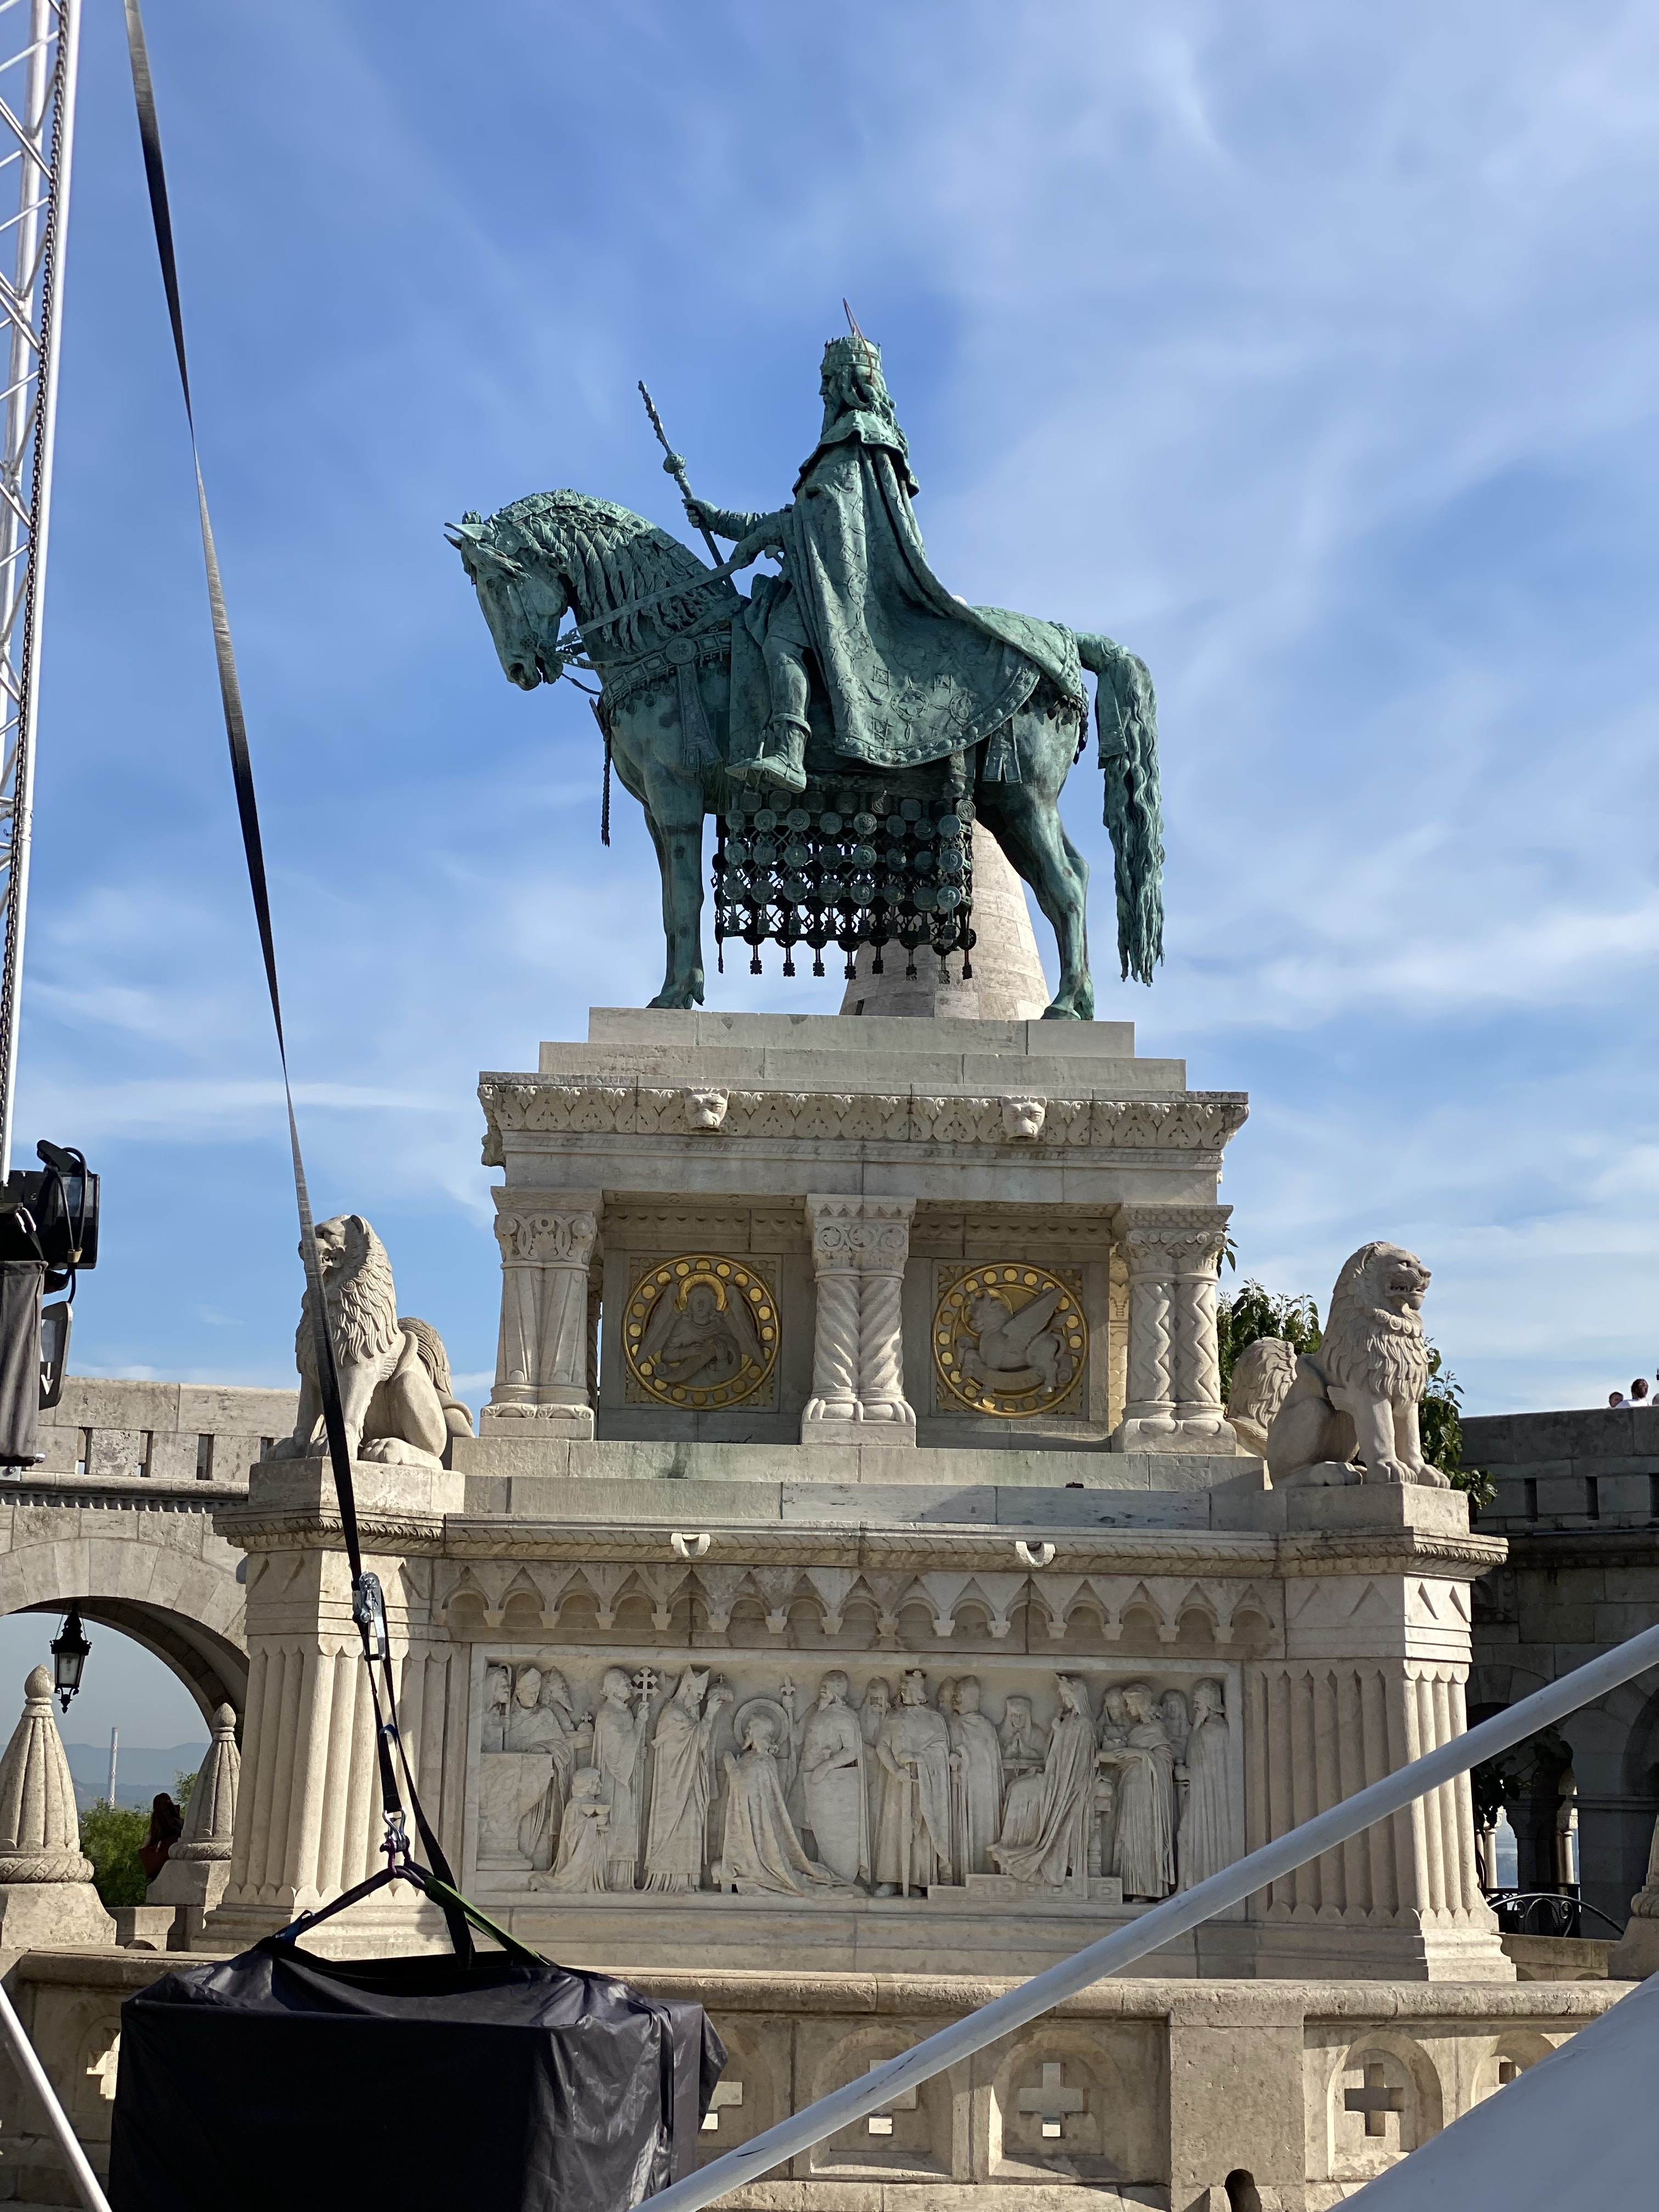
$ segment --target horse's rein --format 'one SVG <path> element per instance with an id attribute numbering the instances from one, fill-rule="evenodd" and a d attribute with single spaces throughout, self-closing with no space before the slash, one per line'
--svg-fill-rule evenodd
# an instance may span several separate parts
<path id="1" fill-rule="evenodd" d="M 667 601 L 696 592 L 719 582 L 728 581 L 734 572 L 730 562 L 679 585 L 672 586 L 647 598 L 628 601 L 603 615 L 577 621 L 586 643 L 586 631 L 605 629 L 626 617 L 654 609 Z"/>

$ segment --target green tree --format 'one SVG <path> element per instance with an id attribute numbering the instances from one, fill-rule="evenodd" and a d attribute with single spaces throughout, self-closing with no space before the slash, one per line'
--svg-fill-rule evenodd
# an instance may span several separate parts
<path id="1" fill-rule="evenodd" d="M 192 1789 L 198 1778 L 199 1769 L 187 1771 L 175 1769 L 173 1796 L 181 1812 L 187 1808 Z"/>
<path id="2" fill-rule="evenodd" d="M 148 1882 L 138 1854 L 149 1834 L 149 1815 L 142 1811 L 118 1807 L 100 1798 L 80 1817 L 81 1849 L 93 1864 L 94 1886 L 106 1907 L 143 1904 Z"/>
<path id="3" fill-rule="evenodd" d="M 1224 1401 L 1230 1390 L 1234 1363 L 1249 1345 L 1266 1337 L 1280 1337 L 1291 1343 L 1298 1353 L 1316 1350 L 1322 1338 L 1317 1305 L 1310 1296 L 1285 1296 L 1271 1292 L 1254 1279 L 1249 1279 L 1229 1297 L 1218 1301 L 1218 1337 Z"/>
<path id="4" fill-rule="evenodd" d="M 1419 1420 L 1425 1459 L 1447 1474 L 1451 1486 L 1468 1493 L 1475 1511 L 1493 1503 L 1497 1486 L 1488 1472 L 1462 1466 L 1462 1386 L 1444 1363 L 1443 1355 L 1431 1343 L 1427 1345 L 1430 1379 L 1420 1406 Z"/>

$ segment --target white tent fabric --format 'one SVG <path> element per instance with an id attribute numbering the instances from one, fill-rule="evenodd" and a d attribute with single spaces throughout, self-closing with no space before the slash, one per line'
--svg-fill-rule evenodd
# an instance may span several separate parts
<path id="1" fill-rule="evenodd" d="M 1568 2041 L 1346 2201 L 1362 2212 L 1577 2212 L 1577 2207 L 1613 2212 L 1659 2202 L 1659 2094 L 1656 2093 L 1656 2061 L 1659 2059 L 1659 1976 L 1655 1976 Z"/>

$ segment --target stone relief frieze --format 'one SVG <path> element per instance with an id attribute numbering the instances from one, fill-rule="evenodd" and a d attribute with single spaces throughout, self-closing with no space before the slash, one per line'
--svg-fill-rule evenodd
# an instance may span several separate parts
<path id="1" fill-rule="evenodd" d="M 1073 1270 L 1061 1274 L 1034 1264 L 994 1264 L 939 1267 L 931 1343 L 939 1408 L 1014 1419 L 1073 1410 L 1087 1365 L 1089 1334 L 1085 1317 L 1081 1280 Z"/>
<path id="2" fill-rule="evenodd" d="M 696 1410 L 715 1409 L 757 1400 L 769 1392 L 780 1347 L 780 1321 L 774 1285 L 758 1264 L 726 1255 L 694 1252 L 637 1263 L 621 1334 L 629 1398 Z"/>
<path id="3" fill-rule="evenodd" d="M 526 1657 L 498 1647 L 478 1655 L 472 1862 L 477 1875 L 547 1897 L 735 1895 L 848 1905 L 865 1899 L 1112 1905 L 1152 1901 L 1203 1880 L 1243 1850 L 1241 1756 L 1232 1716 L 1238 1695 L 1237 1670 L 1052 1668 L 1025 1660 L 960 1673 L 860 1661 L 799 1678 L 758 1655 L 740 1657 L 721 1675 L 686 1654 L 673 1659 L 589 1652 Z"/>
<path id="4" fill-rule="evenodd" d="M 641 1085 L 488 1077 L 478 1086 L 488 1123 L 486 1152 L 500 1165 L 501 1133 L 704 1135 L 715 1143 L 731 1138 L 1010 1145 L 1044 1149 L 1097 1146 L 1206 1155 L 1219 1152 L 1248 1117 L 1244 1094 L 1195 1092 L 1163 1097 L 1072 1099 L 929 1095 L 659 1089 Z"/>
<path id="5" fill-rule="evenodd" d="M 1060 1643 L 1079 1626 L 1092 1627 L 1106 1644 L 1174 1646 L 1198 1623 L 1218 1651 L 1249 1650 L 1282 1625 L 1283 1606 L 1273 1580 L 1219 1576 L 941 1569 L 917 1571 L 806 1564 L 758 1565 L 699 1558 L 679 1561 L 478 1559 L 438 1561 L 434 1601 L 437 1618 L 453 1637 L 479 1640 L 510 1626 L 526 1633 L 553 1634 L 572 1600 L 580 1601 L 580 1617 L 609 1634 L 627 1611 L 631 1635 L 646 1625 L 663 1638 L 691 1628 L 708 1638 L 726 1639 L 739 1607 L 769 1638 L 842 1638 L 854 1608 L 878 1650 L 896 1653 L 963 1633 L 1005 1643 L 1021 1607 L 1030 1607 L 1030 1632 Z"/>

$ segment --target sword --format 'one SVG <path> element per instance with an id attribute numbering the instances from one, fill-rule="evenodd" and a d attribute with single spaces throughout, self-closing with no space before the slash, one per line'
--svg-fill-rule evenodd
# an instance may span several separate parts
<path id="1" fill-rule="evenodd" d="M 690 503 L 692 497 L 684 459 L 673 451 L 652 397 L 641 379 L 638 386 L 654 432 L 665 452 L 664 470 L 673 477 L 684 501 Z M 722 557 L 709 531 L 699 524 L 699 529 L 708 547 L 710 557 L 717 567 L 722 566 Z"/>

